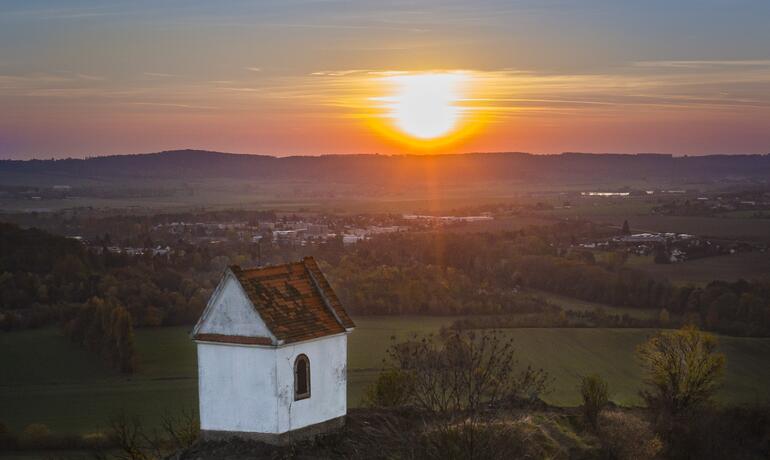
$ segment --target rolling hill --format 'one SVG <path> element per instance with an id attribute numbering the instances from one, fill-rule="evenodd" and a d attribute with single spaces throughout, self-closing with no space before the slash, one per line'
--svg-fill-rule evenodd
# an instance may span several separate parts
<path id="1" fill-rule="evenodd" d="M 459 155 L 401 156 L 372 155 L 276 156 L 235 154 L 196 150 L 177 150 L 154 153 L 54 160 L 0 160 L 0 179 L 13 177 L 13 183 L 23 183 L 23 177 L 39 179 L 45 177 L 74 180 L 91 178 L 106 179 L 178 179 L 185 180 L 230 178 L 234 179 L 279 181 L 294 180 L 312 180 L 348 183 L 389 184 L 419 181 L 435 181 L 443 183 L 462 183 L 484 181 L 500 181 L 568 183 L 602 183 L 622 181 L 638 181 L 685 184 L 689 182 L 702 182 L 732 180 L 754 180 L 766 182 L 770 174 L 770 155 L 722 155 L 686 157 L 658 154 L 638 154 L 634 155 L 567 153 L 555 155 L 536 155 L 524 153 L 472 153 Z"/>

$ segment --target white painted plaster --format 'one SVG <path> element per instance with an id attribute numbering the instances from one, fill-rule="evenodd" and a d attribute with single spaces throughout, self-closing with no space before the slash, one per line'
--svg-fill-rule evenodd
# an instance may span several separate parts
<path id="1" fill-rule="evenodd" d="M 255 337 L 273 337 L 269 330 L 254 308 L 237 280 L 233 275 L 228 273 L 224 278 L 217 289 L 203 314 L 200 322 L 196 327 L 194 333 L 222 334 Z"/>
<path id="2" fill-rule="evenodd" d="M 277 348 L 277 379 L 278 425 L 280 432 L 286 432 L 346 415 L 347 402 L 347 335 L 343 334 L 284 346 Z M 311 381 L 311 397 L 294 401 L 294 361 L 301 353 L 309 357 Z"/>
<path id="3" fill-rule="evenodd" d="M 198 343 L 199 389 L 199 397 L 201 429 L 266 433 L 277 433 L 277 413 L 275 359 L 277 350 L 266 347 L 248 347 L 219 344 Z"/>
<path id="4" fill-rule="evenodd" d="M 346 415 L 347 403 L 347 334 L 342 334 L 279 347 L 251 346 L 198 342 L 199 394 L 201 429 L 206 430 L 252 432 L 277 434 L 283 433 Z M 299 354 L 305 354 L 310 360 L 311 390 L 310 398 L 294 401 L 294 361 Z"/>

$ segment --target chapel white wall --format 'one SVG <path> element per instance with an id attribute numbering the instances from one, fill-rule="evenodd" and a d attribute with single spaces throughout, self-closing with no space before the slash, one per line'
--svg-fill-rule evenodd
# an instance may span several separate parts
<path id="1" fill-rule="evenodd" d="M 251 432 L 262 433 L 278 433 L 278 406 L 276 378 L 276 348 L 201 343 L 197 344 L 198 353 L 200 421 L 202 430 Z"/>
<path id="2" fill-rule="evenodd" d="M 347 405 L 347 334 L 339 335 L 277 347 L 277 378 L 278 430 L 282 433 L 346 415 Z M 311 398 L 294 401 L 294 362 L 301 353 L 307 355 L 310 361 L 311 383 Z"/>

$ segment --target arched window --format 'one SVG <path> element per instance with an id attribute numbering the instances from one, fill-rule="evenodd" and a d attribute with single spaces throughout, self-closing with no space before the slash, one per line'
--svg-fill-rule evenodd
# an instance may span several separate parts
<path id="1" fill-rule="evenodd" d="M 295 400 L 299 400 L 309 398 L 311 389 L 310 364 L 307 355 L 301 354 L 296 358 L 294 366 L 294 378 Z"/>

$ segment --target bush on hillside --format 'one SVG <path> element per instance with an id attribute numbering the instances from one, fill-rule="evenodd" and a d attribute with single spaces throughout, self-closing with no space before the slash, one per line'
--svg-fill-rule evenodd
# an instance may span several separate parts
<path id="1" fill-rule="evenodd" d="M 663 448 L 662 442 L 653 432 L 648 422 L 633 414 L 616 410 L 603 411 L 599 414 L 597 422 L 599 435 L 603 449 L 609 458 L 620 460 L 651 460 L 656 458 Z"/>
<path id="2" fill-rule="evenodd" d="M 608 402 L 608 384 L 597 374 L 582 376 L 579 388 L 583 403 L 583 409 L 584 417 L 593 430 L 597 429 L 598 415 Z"/>
<path id="3" fill-rule="evenodd" d="M 403 406 L 408 402 L 409 394 L 410 379 L 408 374 L 397 369 L 388 369 L 380 373 L 376 381 L 367 388 L 364 398 L 364 405 L 370 407 L 389 408 Z"/>

